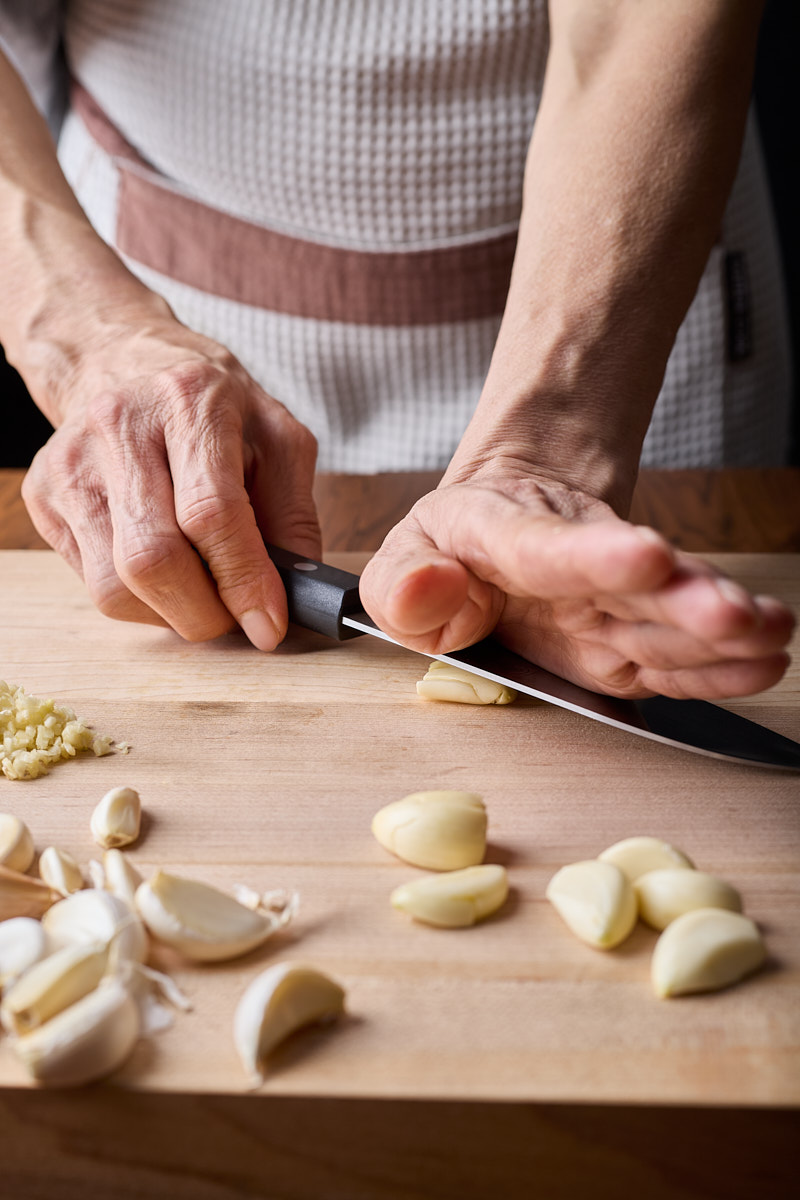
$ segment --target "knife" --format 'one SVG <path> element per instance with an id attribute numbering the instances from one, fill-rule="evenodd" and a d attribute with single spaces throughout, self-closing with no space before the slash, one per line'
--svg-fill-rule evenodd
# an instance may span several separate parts
<path id="1" fill-rule="evenodd" d="M 603 723 L 681 749 L 739 763 L 800 771 L 800 744 L 739 715 L 703 700 L 676 700 L 659 695 L 639 700 L 625 700 L 597 693 L 556 676 L 506 648 L 490 637 L 459 651 L 426 655 Z M 396 644 L 401 644 L 379 629 L 360 605 L 359 576 L 267 544 L 267 550 L 286 588 L 290 621 L 338 641 L 368 634 Z"/>

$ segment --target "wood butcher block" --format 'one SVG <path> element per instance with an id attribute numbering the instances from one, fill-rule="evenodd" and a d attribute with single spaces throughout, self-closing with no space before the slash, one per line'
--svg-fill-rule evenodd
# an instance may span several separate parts
<path id="1" fill-rule="evenodd" d="M 235 634 L 209 644 L 187 644 L 168 630 L 113 622 L 95 611 L 81 582 L 52 552 L 0 551 L 1 675 L 32 693 L 68 703 L 98 730 L 130 744 L 130 753 L 63 763 L 35 782 L 0 779 L 0 808 L 28 821 L 39 849 L 54 843 L 85 863 L 100 854 L 89 833 L 90 811 L 108 788 L 125 784 L 139 789 L 146 812 L 142 836 L 129 854 L 144 876 L 160 866 L 219 885 L 298 889 L 302 901 L 296 921 L 258 951 L 226 964 L 195 966 L 161 947 L 153 957 L 191 997 L 193 1012 L 177 1013 L 172 1028 L 140 1043 L 111 1086 L 136 1091 L 238 1094 L 248 1086 L 231 1039 L 233 1009 L 246 984 L 267 965 L 288 958 L 314 964 L 344 983 L 349 1014 L 337 1025 L 296 1037 L 274 1056 L 263 1093 L 283 1096 L 606 1103 L 792 1105 L 800 1096 L 800 775 L 716 761 L 666 747 L 532 700 L 497 708 L 425 703 L 414 692 L 427 660 L 374 638 L 335 643 L 295 629 L 277 653 L 264 656 Z M 651 991 L 648 968 L 656 934 L 642 926 L 615 952 L 595 951 L 575 939 L 543 896 L 554 871 L 633 834 L 654 834 L 683 848 L 700 867 L 734 883 L 767 938 L 770 962 L 757 976 L 722 993 L 659 1002 Z M 369 832 L 375 810 L 413 790 L 462 787 L 483 795 L 491 818 L 488 860 L 507 865 L 513 891 L 497 917 L 467 930 L 438 930 L 414 923 L 388 905 L 394 886 L 421 873 L 387 854 Z M 740 554 L 716 560 L 747 585 L 800 603 L 800 557 Z M 800 669 L 796 662 L 778 688 L 730 707 L 800 740 Z M 26 1078 L 5 1042 L 0 1042 L 0 1083 L 18 1088 Z M 331 561 L 357 570 L 365 556 L 342 554 Z"/>

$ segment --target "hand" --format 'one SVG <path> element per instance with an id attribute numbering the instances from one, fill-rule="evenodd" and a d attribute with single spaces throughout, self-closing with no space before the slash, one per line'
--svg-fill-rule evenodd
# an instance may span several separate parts
<path id="1" fill-rule="evenodd" d="M 601 500 L 544 476 L 484 477 L 444 486 L 423 498 L 389 535 L 362 575 L 361 596 L 366 609 L 383 630 L 413 649 L 437 654 L 469 645 L 493 632 L 505 645 L 552 672 L 596 691 L 629 698 L 659 693 L 674 697 L 722 698 L 759 692 L 780 680 L 789 661 L 784 649 L 795 623 L 788 607 L 769 597 L 754 597 L 704 562 L 672 549 L 656 532 L 624 522 Z"/>
<path id="2" fill-rule="evenodd" d="M 264 538 L 312 557 L 320 557 L 320 534 L 311 492 L 317 448 L 313 435 L 250 378 L 241 365 L 221 346 L 183 327 L 171 317 L 149 313 L 147 322 L 131 322 L 104 335 L 64 384 L 64 421 L 35 458 L 22 486 L 24 499 L 38 531 L 83 578 L 93 601 L 104 614 L 118 619 L 169 625 L 189 641 L 211 639 L 240 624 L 255 646 L 270 651 L 286 633 L 287 617 L 285 591 L 264 547 Z"/>

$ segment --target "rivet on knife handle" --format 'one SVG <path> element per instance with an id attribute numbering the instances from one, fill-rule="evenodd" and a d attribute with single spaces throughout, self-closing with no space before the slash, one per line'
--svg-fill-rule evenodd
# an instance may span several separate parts
<path id="1" fill-rule="evenodd" d="M 342 617 L 361 608 L 358 590 L 358 576 L 292 552 L 267 544 L 266 548 L 272 561 L 279 573 L 287 593 L 289 620 L 299 625 L 339 641 L 363 635 L 361 631 L 342 624 Z"/>

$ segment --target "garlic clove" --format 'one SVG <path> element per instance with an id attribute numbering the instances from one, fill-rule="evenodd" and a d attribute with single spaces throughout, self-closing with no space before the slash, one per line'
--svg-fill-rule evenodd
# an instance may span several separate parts
<path id="1" fill-rule="evenodd" d="M 565 866 L 550 880 L 545 895 L 574 934 L 586 943 L 600 949 L 609 949 L 621 943 L 632 931 L 637 919 L 637 902 L 632 886 L 620 868 L 613 863 L 596 860 L 586 860 Z"/>
<path id="2" fill-rule="evenodd" d="M 416 691 L 423 699 L 482 705 L 503 705 L 512 702 L 518 693 L 506 685 L 473 673 L 450 663 L 433 660 L 429 666 L 423 679 L 416 684 Z"/>
<path id="3" fill-rule="evenodd" d="M 288 923 L 295 911 L 296 897 L 287 894 L 277 901 L 274 909 L 250 909 L 231 896 L 206 883 L 158 871 L 150 880 L 140 885 L 136 893 L 137 910 L 151 933 L 189 958 L 199 961 L 217 961 L 240 956 L 260 945 L 279 928 Z"/>
<path id="4" fill-rule="evenodd" d="M 662 998 L 696 992 L 718 990 L 735 983 L 761 966 L 766 957 L 766 946 L 755 923 L 740 913 L 714 908 L 706 908 L 684 913 L 669 924 L 659 938 L 652 956 L 651 967 L 652 984 L 657 995 Z"/>
<path id="5" fill-rule="evenodd" d="M 146 931 L 140 917 L 115 895 L 98 889 L 87 889 L 75 893 L 53 905 L 42 919 L 43 926 L 55 947 L 92 942 L 100 942 L 111 946 L 115 961 L 130 960 L 144 962 L 148 952 L 148 941 Z"/>
<path id="6" fill-rule="evenodd" d="M 318 970 L 299 964 L 284 962 L 273 965 L 256 977 L 245 990 L 236 1008 L 234 1018 L 234 1041 L 243 1066 L 256 1087 L 264 1081 L 264 1062 L 277 1045 L 299 1029 L 312 1023 L 332 1020 L 344 1011 L 345 991 L 340 985 Z"/>
<path id="7" fill-rule="evenodd" d="M 45 957 L 50 951 L 47 935 L 40 921 L 30 917 L 21 916 L 0 922 L 0 992 L 9 987 L 31 967 Z"/>
<path id="8" fill-rule="evenodd" d="M 487 813 L 481 797 L 474 793 L 458 791 L 440 790 L 413 793 L 384 807 L 374 816 L 371 827 L 375 838 L 388 850 L 412 865 L 435 870 L 453 870 L 480 864 L 484 856 L 486 847 Z"/>
<path id="9" fill-rule="evenodd" d="M 61 897 L 48 884 L 5 866 L 0 866 L 0 921 L 22 916 L 39 918 Z"/>
<path id="10" fill-rule="evenodd" d="M 742 901 L 739 892 L 726 881 L 704 872 L 679 868 L 666 868 L 648 872 L 638 878 L 634 885 L 641 918 L 654 929 L 662 930 L 683 913 L 702 908 L 717 908 L 737 912 L 742 911 Z"/>
<path id="11" fill-rule="evenodd" d="M 97 986 L 106 970 L 108 959 L 108 947 L 100 943 L 69 946 L 56 951 L 31 967 L 5 994 L 0 1005 L 0 1022 L 9 1033 L 20 1035 L 29 1033 L 80 999 Z"/>
<path id="12" fill-rule="evenodd" d="M 406 912 L 418 921 L 436 926 L 453 928 L 470 926 L 494 913 L 502 906 L 508 896 L 508 883 L 506 869 L 496 864 L 484 864 L 463 869 L 419 878 L 395 888 L 390 897 L 391 906 Z"/>
<path id="13" fill-rule="evenodd" d="M 97 844 L 106 849 L 120 847 L 134 842 L 139 837 L 141 816 L 141 803 L 139 795 L 133 788 L 119 787 L 111 790 L 104 795 L 93 811 L 90 821 L 91 833 Z"/>
<path id="14" fill-rule="evenodd" d="M 103 980 L 95 989 L 32 1032 L 15 1038 L 12 1043 L 13 1049 L 34 1080 L 46 1086 L 78 1086 L 106 1076 L 123 1064 L 134 1048 L 140 1031 L 139 1013 L 135 1002 L 122 982 L 118 978 L 110 977 Z"/>
<path id="15" fill-rule="evenodd" d="M 599 861 L 614 863 L 632 883 L 640 876 L 650 871 L 665 868 L 677 868 L 693 869 L 694 865 L 685 853 L 663 840 L 649 836 L 638 836 L 621 840 L 604 850 L 598 857 Z"/>
<path id="16" fill-rule="evenodd" d="M 39 872 L 41 879 L 61 895 L 66 896 L 83 888 L 85 884 L 79 865 L 71 854 L 54 846 L 50 846 L 41 852 L 39 862 Z"/>
<path id="17" fill-rule="evenodd" d="M 20 818 L 8 813 L 0 813 L 0 864 L 22 873 L 26 872 L 30 867 L 35 856 L 35 849 L 33 840 L 30 830 Z"/>
<path id="18" fill-rule="evenodd" d="M 103 855 L 102 864 L 104 871 L 104 885 L 107 890 L 125 902 L 131 909 L 135 911 L 135 894 L 137 889 L 143 881 L 141 876 L 125 854 L 119 848 L 112 848 L 105 851 Z"/>

